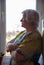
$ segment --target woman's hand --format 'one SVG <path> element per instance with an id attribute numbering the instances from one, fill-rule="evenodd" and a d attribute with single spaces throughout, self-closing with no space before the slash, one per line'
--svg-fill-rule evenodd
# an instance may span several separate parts
<path id="1" fill-rule="evenodd" d="M 12 43 L 9 43 L 6 47 L 7 52 L 12 51 L 13 51 L 17 48 L 18 48 L 19 45 L 16 45 Z"/>
<path id="2" fill-rule="evenodd" d="M 20 61 L 24 61 L 25 57 L 24 59 L 24 56 L 18 53 L 16 52 L 18 51 L 12 51 L 12 53 L 11 54 L 13 59 L 19 62 Z"/>

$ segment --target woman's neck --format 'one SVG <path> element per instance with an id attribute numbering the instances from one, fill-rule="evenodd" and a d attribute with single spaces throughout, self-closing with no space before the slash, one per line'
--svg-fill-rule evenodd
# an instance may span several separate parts
<path id="1" fill-rule="evenodd" d="M 36 29 L 32 27 L 33 28 L 26 28 L 27 33 L 28 32 L 32 32 L 36 30 Z"/>

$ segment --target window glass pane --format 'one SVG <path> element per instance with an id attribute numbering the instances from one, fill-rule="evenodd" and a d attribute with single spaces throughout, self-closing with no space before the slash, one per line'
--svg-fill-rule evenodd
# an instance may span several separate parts
<path id="1" fill-rule="evenodd" d="M 21 25 L 20 20 L 22 16 L 21 13 L 23 10 L 28 9 L 36 9 L 36 0 L 6 0 L 6 32 L 11 31 L 20 31 L 24 29 L 21 27 Z"/>
<path id="2" fill-rule="evenodd" d="M 18 34 L 18 31 L 21 31 L 25 29 L 21 27 L 21 23 L 20 20 L 22 16 L 21 12 L 26 9 L 36 9 L 36 0 L 6 0 L 6 34 L 7 32 L 6 38 L 6 42 L 7 42 L 14 38 L 16 34 L 17 32 Z"/>

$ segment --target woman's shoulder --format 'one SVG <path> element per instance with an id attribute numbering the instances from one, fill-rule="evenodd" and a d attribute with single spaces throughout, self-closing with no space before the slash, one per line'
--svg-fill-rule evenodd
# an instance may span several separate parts
<path id="1" fill-rule="evenodd" d="M 41 35 L 39 31 L 37 30 L 33 32 L 31 36 L 34 38 L 41 38 Z"/>

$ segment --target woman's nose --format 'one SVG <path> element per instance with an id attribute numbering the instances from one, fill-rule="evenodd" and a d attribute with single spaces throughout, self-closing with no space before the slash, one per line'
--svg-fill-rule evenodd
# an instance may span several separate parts
<path id="1" fill-rule="evenodd" d="M 22 22 L 26 20 L 24 19 L 23 17 L 20 21 Z"/>
<path id="2" fill-rule="evenodd" d="M 23 20 L 24 19 L 19 20 L 22 22 Z"/>

